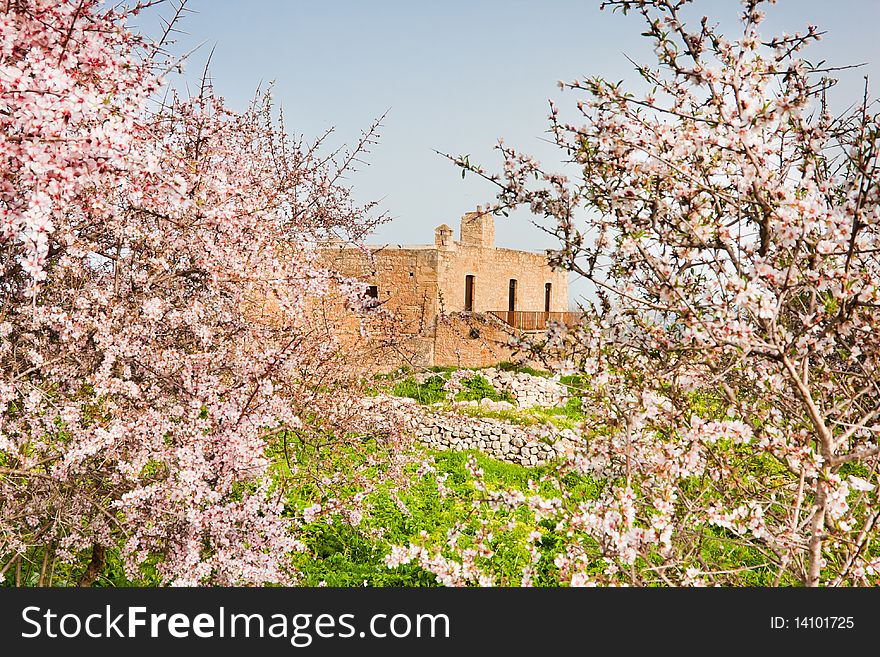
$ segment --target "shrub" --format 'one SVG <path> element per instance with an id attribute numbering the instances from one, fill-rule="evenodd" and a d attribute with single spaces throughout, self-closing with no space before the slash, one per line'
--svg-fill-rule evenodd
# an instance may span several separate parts
<path id="1" fill-rule="evenodd" d="M 436 375 L 428 378 L 425 382 L 420 384 L 412 377 L 408 377 L 394 386 L 392 390 L 392 394 L 399 397 L 408 397 L 416 400 L 422 404 L 431 404 L 445 400 L 448 394 L 444 388 L 447 380 L 442 376 Z"/>
<path id="2" fill-rule="evenodd" d="M 489 382 L 486 378 L 478 374 L 460 380 L 460 385 L 464 388 L 454 396 L 457 401 L 479 401 L 485 398 L 489 398 L 493 401 L 505 401 L 512 402 L 515 400 L 508 391 L 497 391 Z"/>

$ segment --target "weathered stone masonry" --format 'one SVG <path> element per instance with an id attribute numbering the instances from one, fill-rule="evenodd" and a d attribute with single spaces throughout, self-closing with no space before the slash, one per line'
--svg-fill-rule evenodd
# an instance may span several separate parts
<path id="1" fill-rule="evenodd" d="M 436 228 L 434 245 L 370 247 L 367 251 L 344 245 L 327 244 L 321 253 L 327 267 L 367 282 L 379 302 L 397 317 L 396 333 L 405 339 L 409 364 L 422 366 L 441 365 L 475 367 L 493 364 L 509 358 L 511 352 L 506 346 L 511 328 L 489 313 L 510 311 L 563 312 L 568 310 L 567 273 L 550 267 L 544 254 L 494 247 L 495 226 L 493 216 L 479 210 L 462 216 L 459 241 L 454 241 L 452 228 L 444 224 Z"/>
<path id="2" fill-rule="evenodd" d="M 557 430 L 544 426 L 523 426 L 491 418 L 482 418 L 435 410 L 430 407 L 423 406 L 411 399 L 386 396 L 365 398 L 363 402 L 367 407 L 382 411 L 378 414 L 382 421 L 396 421 L 414 435 L 426 447 L 438 450 L 475 450 L 497 459 L 526 466 L 542 465 L 570 451 L 577 441 L 576 433 L 568 429 Z"/>

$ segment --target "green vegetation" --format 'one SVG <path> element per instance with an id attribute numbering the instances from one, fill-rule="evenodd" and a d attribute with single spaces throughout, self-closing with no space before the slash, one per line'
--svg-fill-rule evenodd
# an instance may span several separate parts
<path id="1" fill-rule="evenodd" d="M 604 486 L 621 482 L 601 482 L 571 473 L 558 478 L 549 467 L 530 468 L 495 460 L 477 452 L 424 451 L 433 469 L 418 473 L 419 463 L 412 463 L 400 488 L 384 483 L 360 501 L 361 518 L 353 521 L 335 513 L 305 525 L 297 534 L 307 548 L 293 557 L 303 585 L 428 587 L 439 586 L 436 576 L 414 562 L 390 569 L 385 560 L 392 547 L 425 546 L 432 550 L 441 549 L 454 534 L 460 549 L 472 546 L 479 531 L 491 532 L 491 557 L 478 559 L 478 564 L 493 575 L 497 585 L 520 586 L 523 567 L 530 562 L 529 533 L 539 531 L 539 555 L 532 582 L 538 586 L 559 586 L 559 573 L 554 561 L 571 540 L 552 518 L 537 521 L 525 505 L 512 510 L 492 509 L 468 472 L 467 460 L 474 457 L 488 491 L 517 491 L 529 497 L 537 492 L 546 498 L 557 497 L 562 486 L 571 505 L 597 499 Z M 360 474 L 368 481 L 384 481 L 380 471 L 387 466 L 377 447 L 369 442 L 367 452 L 349 447 L 352 435 L 343 440 L 304 444 L 293 435 L 283 437 L 271 454 L 278 464 L 274 474 L 278 486 L 283 486 L 288 515 L 299 518 L 306 507 L 329 502 L 319 481 L 333 473 Z M 746 545 L 735 533 L 717 526 L 701 525 L 692 528 L 699 536 L 699 559 L 706 569 L 730 572 L 729 583 L 750 586 L 774 585 L 779 568 L 770 567 L 760 549 Z M 729 454 L 742 449 L 742 461 L 731 460 L 735 476 L 764 485 L 777 485 L 788 475 L 776 459 L 750 459 L 746 447 L 718 443 Z M 584 420 L 579 397 L 573 397 L 565 407 L 494 413 L 523 422 L 553 421 L 557 426 Z M 149 566 L 135 582 L 126 577 L 117 553 L 108 553 L 107 566 L 97 586 L 151 586 L 160 583 L 157 574 Z M 596 542 L 586 538 L 582 544 L 588 556 L 587 574 L 599 576 L 607 565 Z M 690 401 L 708 415 L 723 410 L 714 398 L 700 395 Z M 685 496 L 712 494 L 698 478 L 680 489 Z M 354 496 L 362 490 L 359 484 L 335 489 L 343 497 Z M 637 558 L 637 568 L 647 568 L 656 554 Z M 853 463 L 845 472 L 865 476 L 863 466 Z M 425 389 L 436 389 L 443 376 L 426 380 Z M 463 412 L 487 416 L 491 414 L 478 408 L 466 407 Z M 794 586 L 800 584 L 785 574 L 780 584 Z M 36 572 L 28 570 L 23 581 L 33 580 Z M 287 467 L 288 461 L 298 463 L 298 473 Z"/>
<path id="2" fill-rule="evenodd" d="M 391 390 L 391 394 L 400 397 L 406 397 L 414 399 L 423 404 L 432 404 L 447 400 L 447 391 L 444 387 L 449 380 L 438 373 L 426 379 L 423 383 L 419 383 L 415 378 L 410 376 L 395 384 Z M 479 401 L 486 398 L 496 401 L 502 401 L 514 402 L 513 398 L 508 391 L 499 392 L 492 386 L 486 378 L 478 374 L 474 375 L 460 381 L 463 389 L 455 395 L 455 401 Z"/>
<path id="3" fill-rule="evenodd" d="M 475 374 L 461 381 L 465 389 L 456 394 L 455 400 L 460 401 L 479 401 L 485 397 L 495 401 L 514 401 L 509 392 L 499 392 L 479 373 L 481 368 L 462 368 L 450 366 L 434 366 L 427 369 L 435 375 L 427 378 L 423 383 L 418 383 L 411 367 L 405 367 L 383 374 L 373 376 L 367 391 L 371 394 L 377 394 L 383 390 L 395 396 L 412 398 L 423 404 L 431 404 L 446 400 L 446 393 L 443 388 L 453 372 L 470 369 Z M 523 373 L 546 378 L 551 373 L 507 361 L 495 366 L 499 371 Z M 577 385 L 583 383 L 576 377 L 565 377 L 561 382 L 565 385 Z M 565 378 L 571 380 L 566 383 Z"/>
<path id="4" fill-rule="evenodd" d="M 462 380 L 461 383 L 464 389 L 460 392 L 456 394 L 455 401 L 480 401 L 485 398 L 491 399 L 493 401 L 504 401 L 513 402 L 515 398 L 507 391 L 498 392 L 489 382 L 486 378 L 478 374 Z"/>
<path id="5" fill-rule="evenodd" d="M 421 546 L 457 558 L 443 546 L 455 535 L 459 551 L 476 545 L 479 531 L 491 533 L 491 556 L 478 558 L 477 565 L 494 576 L 496 585 L 520 586 L 524 566 L 531 562 L 529 535 L 536 531 L 541 535 L 536 544 L 540 553 L 531 582 L 538 586 L 559 586 L 560 575 L 555 560 L 572 541 L 552 517 L 538 521 L 525 504 L 511 510 L 493 508 L 468 472 L 468 459 L 474 458 L 487 491 L 515 491 L 529 497 L 537 492 L 546 498 L 558 497 L 563 489 L 569 504 L 578 505 L 597 499 L 605 486 L 621 484 L 613 481 L 600 482 L 574 473 L 560 475 L 547 466 L 532 468 L 498 461 L 477 452 L 423 451 L 432 467 L 425 471 L 414 461 L 397 487 L 387 482 L 366 494 L 357 506 L 361 517 L 332 514 L 306 524 L 297 532 L 306 549 L 292 558 L 303 585 L 425 587 L 440 586 L 437 577 L 414 562 L 389 569 L 385 559 L 393 547 Z M 389 466 L 376 445 L 368 441 L 366 451 L 349 447 L 361 437 L 323 435 L 319 442 L 305 445 L 291 432 L 272 448 L 276 485 L 283 488 L 288 516 L 298 519 L 308 506 L 329 504 L 321 480 L 336 473 L 363 479 L 348 486 L 337 486 L 334 493 L 343 499 L 362 494 L 364 481 L 386 481 L 381 472 Z M 734 532 L 717 526 L 701 525 L 691 528 L 699 546 L 698 559 L 705 569 L 726 572 L 728 585 L 774 586 L 778 573 L 758 547 L 748 546 Z M 524 425 L 552 424 L 559 429 L 581 427 L 586 419 L 578 393 L 588 384 L 577 376 L 562 378 L 572 395 L 563 407 L 491 411 L 479 405 L 459 407 L 455 411 L 474 417 L 492 417 Z M 727 455 L 731 474 L 746 485 L 779 487 L 791 476 L 772 456 L 756 459 L 747 447 L 719 441 L 717 448 Z M 424 404 L 444 402 L 443 409 L 453 410 L 443 388 L 448 378 L 439 372 L 419 384 L 411 374 L 393 386 L 393 394 L 410 397 Z M 148 565 L 134 582 L 126 577 L 118 552 L 108 552 L 106 567 L 96 586 L 155 586 L 161 582 L 154 568 Z M 683 402 L 703 417 L 723 417 L 726 407 L 720 396 L 694 392 Z M 455 397 L 460 400 L 504 399 L 477 373 L 461 381 L 464 389 Z M 587 559 L 586 575 L 599 577 L 607 566 L 597 543 L 585 536 L 582 543 Z M 680 490 L 684 497 L 714 495 L 701 478 L 683 482 Z M 661 563 L 656 554 L 639 555 L 635 567 L 643 571 Z M 847 464 L 841 475 L 869 476 L 862 464 Z M 23 573 L 23 583 L 34 583 L 37 567 Z M 779 583 L 795 587 L 800 583 L 785 573 Z M 783 508 L 768 507 L 767 514 L 783 513 Z M 37 565 L 39 554 L 30 559 Z M 296 472 L 287 465 L 297 463 Z"/>
<path id="6" fill-rule="evenodd" d="M 546 370 L 541 370 L 520 364 L 508 361 L 505 361 L 498 364 L 496 367 L 499 371 L 522 373 L 545 378 L 550 376 L 552 373 Z"/>
<path id="7" fill-rule="evenodd" d="M 467 469 L 467 459 L 472 456 L 483 471 L 485 484 L 491 488 L 515 489 L 528 494 L 528 480 L 538 481 L 545 472 L 542 468 L 527 468 L 494 460 L 476 452 L 450 452 L 431 452 L 436 472 L 414 479 L 409 489 L 396 494 L 399 504 L 390 490 L 381 490 L 364 500 L 364 518 L 356 527 L 336 519 L 318 521 L 307 526 L 304 539 L 308 552 L 296 556 L 296 565 L 303 574 L 303 584 L 314 586 L 324 581 L 329 586 L 439 586 L 435 576 L 414 563 L 389 569 L 384 561 L 392 546 L 427 545 L 444 545 L 450 532 L 458 528 L 461 532 L 460 545 L 466 545 L 473 537 L 474 527 L 466 523 L 472 504 L 483 496 L 474 486 Z M 522 566 L 528 562 L 526 539 L 535 521 L 525 508 L 510 512 L 500 511 L 489 514 L 488 521 L 498 536 L 493 541 L 492 569 L 499 579 L 499 584 L 518 586 L 522 575 Z M 555 567 L 548 558 L 540 569 L 542 583 L 552 584 Z M 445 476 L 444 486 L 451 491 L 444 496 L 440 492 L 436 476 Z M 586 493 L 590 484 L 582 482 L 579 490 Z"/>
<path id="8" fill-rule="evenodd" d="M 443 388 L 447 381 L 445 378 L 439 375 L 429 377 L 424 383 L 418 383 L 414 377 L 408 377 L 394 385 L 390 394 L 400 397 L 408 397 L 414 399 L 423 404 L 431 404 L 446 400 L 447 391 Z"/>
<path id="9" fill-rule="evenodd" d="M 542 407 L 536 407 L 524 409 L 491 410 L 481 406 L 466 406 L 455 409 L 461 414 L 473 417 L 492 418 L 519 425 L 529 426 L 550 424 L 559 429 L 575 429 L 580 427 L 584 419 L 580 398 L 570 398 L 563 407 L 546 408 Z"/>

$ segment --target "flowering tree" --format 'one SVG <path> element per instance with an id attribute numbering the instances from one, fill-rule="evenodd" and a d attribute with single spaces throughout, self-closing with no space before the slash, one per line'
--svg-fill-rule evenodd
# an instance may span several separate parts
<path id="1" fill-rule="evenodd" d="M 127 575 L 136 578 L 145 564 L 155 565 L 161 580 L 178 584 L 253 584 L 294 581 L 287 555 L 298 548 L 295 510 L 285 509 L 283 482 L 297 468 L 291 442 L 375 433 L 376 425 L 355 403 L 358 371 L 316 315 L 314 299 L 331 292 L 347 296 L 356 307 L 365 298 L 359 286 L 317 267 L 313 243 L 330 233 L 359 237 L 368 226 L 366 208 L 354 205 L 341 177 L 373 139 L 375 126 L 350 153 L 323 154 L 321 140 L 310 145 L 290 138 L 272 119 L 268 98 L 259 98 L 242 115 L 229 112 L 206 84 L 194 100 L 169 99 L 153 110 L 147 104 L 162 84 L 157 72 L 159 47 L 125 28 L 125 20 L 153 2 L 126 9 L 100 10 L 98 1 L 19 0 L 0 11 L 0 142 L 5 155 L 0 204 L 0 573 L 21 583 L 73 582 L 88 586 L 98 578 L 111 550 L 120 550 Z M 343 503 L 328 492 L 331 506 Z"/>
<path id="2" fill-rule="evenodd" d="M 564 471 L 589 475 L 601 484 L 597 500 L 585 501 L 560 496 L 533 504 L 567 542 L 556 560 L 561 578 L 572 583 L 736 583 L 751 575 L 762 583 L 856 584 L 876 581 L 880 565 L 876 523 L 880 508 L 877 497 L 880 328 L 880 178 L 878 174 L 880 124 L 866 93 L 849 114 L 833 118 L 824 100 L 831 81 L 799 56 L 803 48 L 821 37 L 816 28 L 768 39 L 759 36 L 763 0 L 745 0 L 740 38 L 730 42 L 706 20 L 689 25 L 683 16 L 688 0 L 611 0 L 602 6 L 642 14 L 657 57 L 656 66 L 637 66 L 647 92 L 638 95 L 599 78 L 560 84 L 585 96 L 576 104 L 584 120 L 568 122 L 551 106 L 551 132 L 577 173 L 572 177 L 545 171 L 534 159 L 501 143 L 504 172 L 495 176 L 461 158 L 457 163 L 500 186 L 496 211 L 523 205 L 545 219 L 562 244 L 552 261 L 583 276 L 596 286 L 590 322 L 573 333 L 554 332 L 541 347 L 584 373 L 584 404 L 593 415 L 582 450 L 562 465 Z"/>

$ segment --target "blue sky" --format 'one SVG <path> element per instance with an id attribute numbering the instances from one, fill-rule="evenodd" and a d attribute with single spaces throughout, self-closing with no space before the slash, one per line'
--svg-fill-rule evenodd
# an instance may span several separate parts
<path id="1" fill-rule="evenodd" d="M 197 80 L 212 47 L 211 71 L 217 91 L 236 109 L 243 108 L 258 86 L 273 82 L 276 101 L 283 105 L 288 129 L 311 138 L 334 126 L 336 146 L 351 142 L 387 109 L 380 140 L 368 158 L 369 164 L 349 179 L 359 200 L 378 200 L 393 220 L 376 231 L 376 243 L 425 243 L 433 241 L 433 227 L 445 222 L 457 228 L 460 214 L 492 199 L 492 187 L 469 176 L 463 181 L 457 168 L 433 151 L 470 155 L 471 160 L 496 170 L 500 162 L 493 146 L 499 137 L 547 163 L 558 161 L 558 153 L 546 143 L 548 97 L 564 108 L 576 104 L 575 93 L 558 91 L 556 80 L 598 75 L 615 80 L 636 80 L 625 54 L 640 62 L 651 62 L 651 47 L 638 16 L 599 11 L 599 1 L 543 0 L 403 1 L 189 0 L 174 49 L 182 54 L 203 43 L 189 58 L 182 82 Z M 860 98 L 864 74 L 871 78 L 875 96 L 880 96 L 880 0 L 785 0 L 768 7 L 764 33 L 802 30 L 810 22 L 829 32 L 822 41 L 806 53 L 807 59 L 837 65 L 868 63 L 864 68 L 841 72 L 841 82 L 832 92 L 831 101 L 840 108 Z M 526 216 L 496 219 L 496 243 L 512 248 L 541 249 L 553 246 L 552 239 L 530 224 Z M 733 0 L 698 0 L 688 13 L 697 19 L 705 13 L 734 35 L 739 4 Z M 156 13 L 141 18 L 144 30 L 156 32 Z M 575 282 L 573 297 L 586 289 Z"/>

